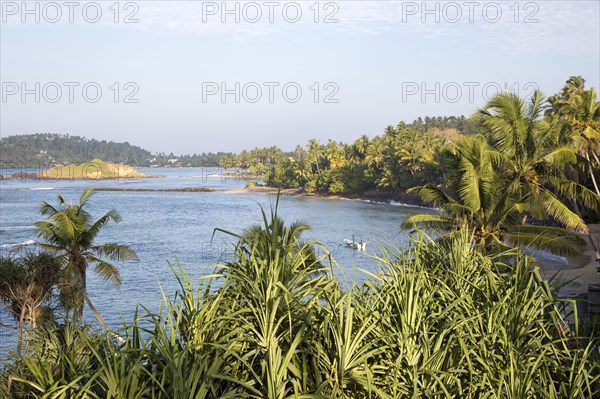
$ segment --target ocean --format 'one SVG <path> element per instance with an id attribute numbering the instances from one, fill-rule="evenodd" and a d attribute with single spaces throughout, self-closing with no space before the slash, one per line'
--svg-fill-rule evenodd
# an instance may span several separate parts
<path id="1" fill-rule="evenodd" d="M 125 180 L 12 180 L 0 181 L 0 253 L 6 255 L 29 248 L 35 250 L 35 245 L 21 246 L 39 241 L 33 223 L 43 219 L 38 210 L 41 200 L 56 204 L 56 197 L 59 192 L 70 202 L 77 202 L 84 187 L 164 189 L 198 187 L 215 188 L 215 192 L 167 192 L 99 191 L 91 198 L 89 210 L 96 218 L 114 208 L 121 213 L 122 223 L 107 225 L 98 238 L 98 242 L 115 242 L 128 244 L 136 250 L 140 260 L 118 264 L 123 284 L 118 288 L 100 279 L 90 267 L 88 274 L 88 293 L 93 303 L 111 327 L 117 328 L 130 321 L 137 306 L 142 305 L 157 312 L 162 299 L 161 287 L 167 295 L 173 295 L 178 286 L 170 266 L 179 262 L 196 282 L 202 276 L 213 272 L 216 262 L 230 260 L 235 239 L 222 233 L 213 234 L 216 227 L 240 234 L 246 228 L 262 221 L 260 206 L 268 213 L 275 200 L 273 195 L 231 191 L 245 186 L 246 181 L 235 174 L 223 175 L 220 170 L 212 168 L 141 168 L 142 173 L 165 176 L 165 178 Z M 313 228 L 303 233 L 302 238 L 316 240 L 324 244 L 335 260 L 334 271 L 343 288 L 362 283 L 369 277 L 364 271 L 375 272 L 380 268 L 376 258 L 382 246 L 405 249 L 411 239 L 399 227 L 408 214 L 416 212 L 435 212 L 435 210 L 399 204 L 299 196 L 281 196 L 279 203 L 279 215 L 288 223 L 301 219 Z M 0 326 L 0 359 L 5 357 L 8 349 L 15 347 L 15 333 Z M 343 245 L 343 240 L 353 237 L 367 243 L 365 252 L 359 252 Z M 564 258 L 541 253 L 544 264 L 551 268 L 565 266 Z M 96 322 L 87 308 L 84 312 L 86 321 Z M 4 313 L 0 312 L 0 323 L 10 321 Z M 10 175 L 13 171 L 5 171 L 1 174 Z"/>

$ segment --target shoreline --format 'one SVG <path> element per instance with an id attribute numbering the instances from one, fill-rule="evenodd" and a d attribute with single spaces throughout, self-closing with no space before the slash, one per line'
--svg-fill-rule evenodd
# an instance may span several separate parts
<path id="1" fill-rule="evenodd" d="M 216 189 L 207 187 L 200 187 L 178 188 L 155 189 L 147 188 L 111 188 L 101 187 L 99 188 L 95 188 L 95 191 L 108 192 L 213 192 L 217 191 Z"/>
<path id="2" fill-rule="evenodd" d="M 543 264 L 539 263 L 541 275 L 547 281 L 555 275 L 559 282 L 569 282 L 560 290 L 561 296 L 570 297 L 577 297 L 588 292 L 588 284 L 600 284 L 600 273 L 597 269 L 600 265 L 596 258 L 594 250 L 587 243 L 587 237 L 583 236 L 587 245 L 578 257 L 564 257 L 567 262 L 567 266 L 556 268 L 545 268 Z M 403 193 L 396 195 L 375 192 L 356 195 L 328 195 L 307 193 L 299 189 L 281 189 L 281 195 L 298 196 L 341 200 L 346 199 L 390 203 L 396 201 L 409 206 L 416 206 L 433 209 L 427 206 L 417 197 Z M 221 192 L 236 194 L 244 194 L 259 193 L 267 195 L 277 195 L 279 189 L 271 187 L 253 187 L 225 190 Z M 592 237 L 600 238 L 600 223 L 588 224 Z"/>
<path id="3" fill-rule="evenodd" d="M 600 262 L 596 260 L 596 254 L 593 249 L 587 244 L 581 255 L 574 257 L 566 257 L 568 265 L 562 268 L 550 269 L 544 269 L 540 263 L 541 276 L 547 280 L 556 275 L 559 282 L 569 282 L 560 291 L 563 296 L 575 297 L 588 292 L 588 285 L 593 284 L 600 284 L 600 274 L 597 269 L 600 267 Z M 600 238 L 600 222 L 593 224 L 587 224 L 593 238 Z M 587 237 L 582 236 L 587 242 Z"/>
<path id="4" fill-rule="evenodd" d="M 152 179 L 157 178 L 164 178 L 167 176 L 153 175 L 125 175 L 103 176 L 80 176 L 82 175 L 61 177 L 49 176 L 42 174 L 23 172 L 19 172 L 9 176 L 4 176 L 0 175 L 0 180 L 9 181 L 9 180 L 32 181 L 57 181 L 91 180 L 95 181 L 102 180 L 129 180 L 144 179 L 148 178 Z"/>
<path id="5" fill-rule="evenodd" d="M 351 200 L 368 201 L 378 203 L 386 203 L 390 204 L 394 202 L 404 205 L 433 209 L 425 204 L 418 196 L 412 194 L 402 193 L 390 193 L 371 191 L 359 194 L 334 194 L 308 193 L 300 189 L 280 189 L 272 187 L 246 187 L 242 188 L 220 190 L 221 192 L 231 194 L 249 194 L 256 193 L 268 195 L 277 195 L 279 191 L 282 196 L 293 196 L 308 197 L 338 200 Z"/>
<path id="6" fill-rule="evenodd" d="M 12 175 L 4 175 L 0 174 L 0 180 L 19 180 L 23 181 L 28 180 L 34 181 L 53 180 L 113 180 L 127 180 L 144 179 L 148 178 L 152 179 L 159 178 L 166 178 L 169 176 L 161 175 L 150 175 L 152 174 L 134 175 L 108 176 L 93 177 L 91 176 L 81 176 L 55 177 L 36 173 L 22 172 L 18 172 Z M 225 180 L 229 179 L 240 180 L 242 179 L 247 180 L 256 179 L 256 177 L 251 175 L 227 174 L 212 174 L 208 175 L 188 176 L 191 178 L 214 179 L 220 179 Z"/>
<path id="7" fill-rule="evenodd" d="M 227 194 L 254 194 L 273 195 L 292 196 L 337 200 L 353 200 L 384 204 L 404 205 L 410 207 L 420 207 L 428 209 L 434 209 L 424 204 L 417 196 L 404 193 L 385 193 L 372 191 L 359 194 L 328 194 L 308 193 L 300 189 L 280 189 L 272 187 L 245 187 L 229 189 L 218 189 L 206 187 L 198 187 L 154 189 L 144 188 L 103 188 L 96 188 L 97 191 L 116 192 L 219 192 Z M 550 280 L 554 275 L 557 283 L 568 282 L 560 291 L 562 297 L 577 297 L 588 292 L 588 284 L 600 284 L 600 272 L 596 269 L 600 268 L 600 263 L 596 259 L 596 255 L 593 249 L 587 244 L 581 255 L 574 257 L 564 257 L 567 265 L 560 267 L 546 267 L 539 261 L 540 273 L 545 280 Z M 588 225 L 591 235 L 596 239 L 600 238 L 600 223 Z M 587 237 L 581 236 L 588 243 Z M 61 179 L 43 179 L 47 180 L 63 180 Z"/>

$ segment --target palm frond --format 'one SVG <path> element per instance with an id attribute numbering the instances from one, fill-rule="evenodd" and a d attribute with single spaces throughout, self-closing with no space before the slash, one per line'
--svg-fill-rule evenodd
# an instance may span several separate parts
<path id="1" fill-rule="evenodd" d="M 90 199 L 96 192 L 97 191 L 93 188 L 89 187 L 85 189 L 84 190 L 81 195 L 79 201 L 79 208 L 81 209 L 86 205 L 87 205 Z"/>
<path id="2" fill-rule="evenodd" d="M 550 152 L 544 156 L 541 160 L 544 164 L 549 165 L 553 167 L 560 167 L 566 164 L 575 164 L 577 160 L 576 154 L 571 148 L 565 147 L 561 147 Z"/>
<path id="3" fill-rule="evenodd" d="M 114 261 L 122 262 L 125 261 L 140 261 L 135 251 L 129 246 L 124 244 L 110 243 L 103 244 L 91 247 L 92 251 L 99 256 L 103 257 L 105 256 Z"/>
<path id="4" fill-rule="evenodd" d="M 402 223 L 401 228 L 404 229 L 413 229 L 417 227 L 426 228 L 434 228 L 442 230 L 447 230 L 451 228 L 455 225 L 452 219 L 443 216 L 430 214 L 415 214 L 407 217 Z"/>
<path id="5" fill-rule="evenodd" d="M 547 190 L 543 190 L 539 196 L 541 205 L 550 217 L 558 222 L 566 228 L 575 230 L 587 234 L 588 228 L 581 218 L 571 210 L 551 192 Z"/>
<path id="6" fill-rule="evenodd" d="M 571 236 L 567 235 L 548 235 L 541 231 L 522 231 L 516 230 L 510 232 L 505 235 L 505 241 L 510 244 L 515 246 L 530 247 L 532 248 L 546 250 L 558 255 L 567 256 L 577 256 L 581 254 L 582 247 L 581 238 L 575 239 Z"/>
<path id="7" fill-rule="evenodd" d="M 115 209 L 111 210 L 101 217 L 88 228 L 84 230 L 86 240 L 91 243 L 95 238 L 102 228 L 109 224 L 111 221 L 115 223 L 119 223 L 122 219 L 120 213 L 119 213 Z"/>
<path id="8" fill-rule="evenodd" d="M 96 257 L 92 256 L 88 256 L 88 261 L 94 263 L 95 263 L 94 270 L 103 280 L 113 283 L 117 287 L 121 285 L 121 281 L 120 274 L 117 268 L 113 265 Z"/>
<path id="9" fill-rule="evenodd" d="M 550 177 L 548 180 L 552 187 L 556 188 L 561 195 L 567 198 L 581 201 L 587 208 L 600 212 L 600 197 L 593 191 L 583 185 L 573 181 L 557 178 Z"/>
<path id="10" fill-rule="evenodd" d="M 58 210 L 47 202 L 43 201 L 39 206 L 39 210 L 42 216 L 50 216 L 59 212 Z"/>
<path id="11" fill-rule="evenodd" d="M 416 193 L 425 203 L 434 205 L 435 206 L 442 206 L 449 203 L 453 203 L 456 202 L 440 189 L 431 185 L 426 185 L 424 186 L 420 186 L 409 189 L 407 192 L 412 193 Z"/>

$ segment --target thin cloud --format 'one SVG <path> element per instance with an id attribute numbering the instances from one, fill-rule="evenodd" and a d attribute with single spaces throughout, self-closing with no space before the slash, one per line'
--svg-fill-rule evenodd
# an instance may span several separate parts
<path id="1" fill-rule="evenodd" d="M 480 42 L 487 42 L 511 53 L 539 53 L 557 51 L 572 53 L 598 53 L 600 46 L 600 32 L 599 3 L 586 1 L 508 2 L 480 2 L 467 7 L 468 2 L 349 1 L 320 2 L 318 16 L 313 2 L 279 2 L 277 7 L 272 10 L 273 22 L 269 21 L 267 8 L 264 2 L 255 2 L 264 14 L 257 23 L 245 21 L 243 7 L 250 2 L 238 2 L 240 22 L 236 23 L 232 14 L 225 13 L 220 2 L 166 2 L 158 1 L 146 3 L 140 9 L 140 28 L 148 30 L 165 30 L 199 34 L 219 33 L 236 36 L 280 34 L 291 30 L 316 29 L 377 35 L 395 32 L 431 39 L 466 36 Z M 296 23 L 287 22 L 282 9 L 288 3 L 301 6 L 302 16 Z M 217 5 L 220 9 L 213 15 L 212 5 Z M 327 16 L 330 23 L 324 22 Z M 256 15 L 251 13 L 250 20 Z M 294 10 L 296 6 L 288 8 Z"/>
<path id="2" fill-rule="evenodd" d="M 532 1 L 514 2 L 487 1 L 473 2 L 451 1 L 343 1 L 283 1 L 279 2 L 253 1 L 154 1 L 120 3 L 121 7 L 133 3 L 137 9 L 122 9 L 118 19 L 123 19 L 128 12 L 135 11 L 133 17 L 138 22 L 127 24 L 119 22 L 118 26 L 157 32 L 172 32 L 193 35 L 224 35 L 236 40 L 308 30 L 318 32 L 324 30 L 372 35 L 405 34 L 412 40 L 430 40 L 459 37 L 471 43 L 487 43 L 510 54 L 554 52 L 596 54 L 600 51 L 600 3 L 589 1 Z M 114 4 L 106 1 L 103 6 L 101 25 L 114 27 Z M 3 8 L 3 27 L 22 25 L 19 14 L 7 15 Z M 75 14 L 75 24 L 87 23 L 81 16 L 81 7 Z M 63 17 L 58 23 L 69 23 L 63 9 Z"/>

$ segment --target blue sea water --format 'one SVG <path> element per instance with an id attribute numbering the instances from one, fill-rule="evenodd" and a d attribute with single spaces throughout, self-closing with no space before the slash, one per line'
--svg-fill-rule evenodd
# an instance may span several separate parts
<path id="1" fill-rule="evenodd" d="M 98 238 L 98 242 L 114 242 L 130 244 L 136 251 L 141 261 L 118 264 L 122 280 L 121 288 L 114 287 L 102 280 L 90 270 L 88 277 L 89 296 L 108 324 L 116 328 L 122 326 L 122 317 L 130 322 L 137 305 L 142 305 L 156 312 L 162 299 L 161 287 L 170 296 L 178 287 L 169 264 L 179 261 L 195 280 L 214 271 L 213 265 L 221 259 L 230 257 L 233 239 L 222 233 L 213 234 L 216 227 L 239 233 L 245 228 L 261 222 L 260 205 L 268 212 L 276 197 L 257 193 L 243 193 L 230 191 L 245 186 L 246 181 L 234 174 L 226 177 L 217 176 L 221 171 L 202 168 L 176 168 L 170 169 L 142 169 L 142 173 L 164 175 L 159 179 L 111 180 L 94 181 L 78 180 L 44 181 L 28 180 L 0 181 L 0 253 L 7 254 L 14 250 L 18 244 L 33 243 L 38 240 L 33 224 L 42 219 L 37 209 L 41 200 L 56 204 L 56 197 L 59 192 L 69 201 L 76 202 L 84 187 L 157 188 L 210 187 L 218 190 L 212 192 L 98 192 L 91 200 L 90 211 L 97 217 L 113 208 L 119 211 L 123 219 L 121 223 L 107 226 Z M 435 212 L 430 209 L 355 200 L 339 200 L 313 197 L 281 196 L 278 213 L 289 223 L 296 220 L 306 221 L 313 229 L 302 234 L 305 239 L 315 239 L 326 245 L 339 265 L 333 269 L 343 286 L 348 287 L 354 283 L 360 283 L 369 277 L 361 269 L 373 272 L 378 270 L 378 264 L 374 257 L 379 254 L 380 245 L 398 248 L 406 248 L 409 238 L 399 227 L 410 212 Z M 11 331 L 0 327 L 0 360 L 5 356 L 9 348 L 14 348 L 15 334 Z M 367 252 L 358 252 L 342 245 L 343 240 L 353 235 L 367 243 Z M 564 260 L 548 258 L 546 263 L 561 265 Z M 90 311 L 85 311 L 87 321 L 94 322 Z M 0 323 L 9 321 L 5 315 L 0 315 Z M 2 171 L 7 176 L 14 171 Z"/>
<path id="2" fill-rule="evenodd" d="M 215 176 L 219 171 L 202 168 L 142 169 L 145 174 L 159 174 L 166 177 L 158 179 L 84 181 L 78 180 L 18 180 L 0 181 L 0 253 L 9 254 L 21 245 L 38 241 L 33 223 L 43 219 L 38 212 L 39 202 L 46 201 L 56 204 L 56 197 L 59 192 L 69 201 L 76 202 L 84 187 L 157 188 L 212 187 L 219 191 L 211 192 L 98 192 L 91 200 L 90 211 L 97 217 L 113 208 L 119 211 L 123 219 L 121 223 L 107 226 L 98 238 L 98 242 L 116 242 L 130 244 L 136 251 L 141 261 L 118 264 L 122 280 L 121 288 L 111 286 L 92 272 L 88 272 L 88 290 L 91 299 L 110 326 L 121 326 L 121 317 L 130 321 L 136 306 L 140 304 L 157 311 L 162 298 L 161 288 L 170 295 L 178 288 L 169 264 L 179 261 L 194 278 L 211 273 L 217 261 L 230 258 L 234 239 L 222 233 L 213 234 L 216 227 L 239 233 L 245 228 L 261 222 L 260 205 L 268 212 L 276 197 L 257 193 L 244 193 L 227 191 L 245 186 L 246 181 L 234 174 L 226 177 Z M 373 256 L 378 254 L 379 244 L 405 248 L 408 237 L 398 229 L 405 216 L 416 208 L 397 205 L 371 203 L 363 201 L 290 196 L 281 196 L 278 213 L 289 223 L 296 220 L 306 221 L 313 229 L 303 234 L 303 238 L 318 240 L 326 246 L 338 263 L 334 271 L 345 287 L 368 278 L 360 269 L 375 271 L 379 267 Z M 14 345 L 14 333 L 0 327 L 0 355 Z M 364 253 L 342 246 L 343 239 L 353 236 L 368 243 Z M 2 171 L 8 176 L 14 171 Z M 4 314 L 0 322 L 8 320 Z M 88 310 L 88 321 L 93 322 Z"/>

